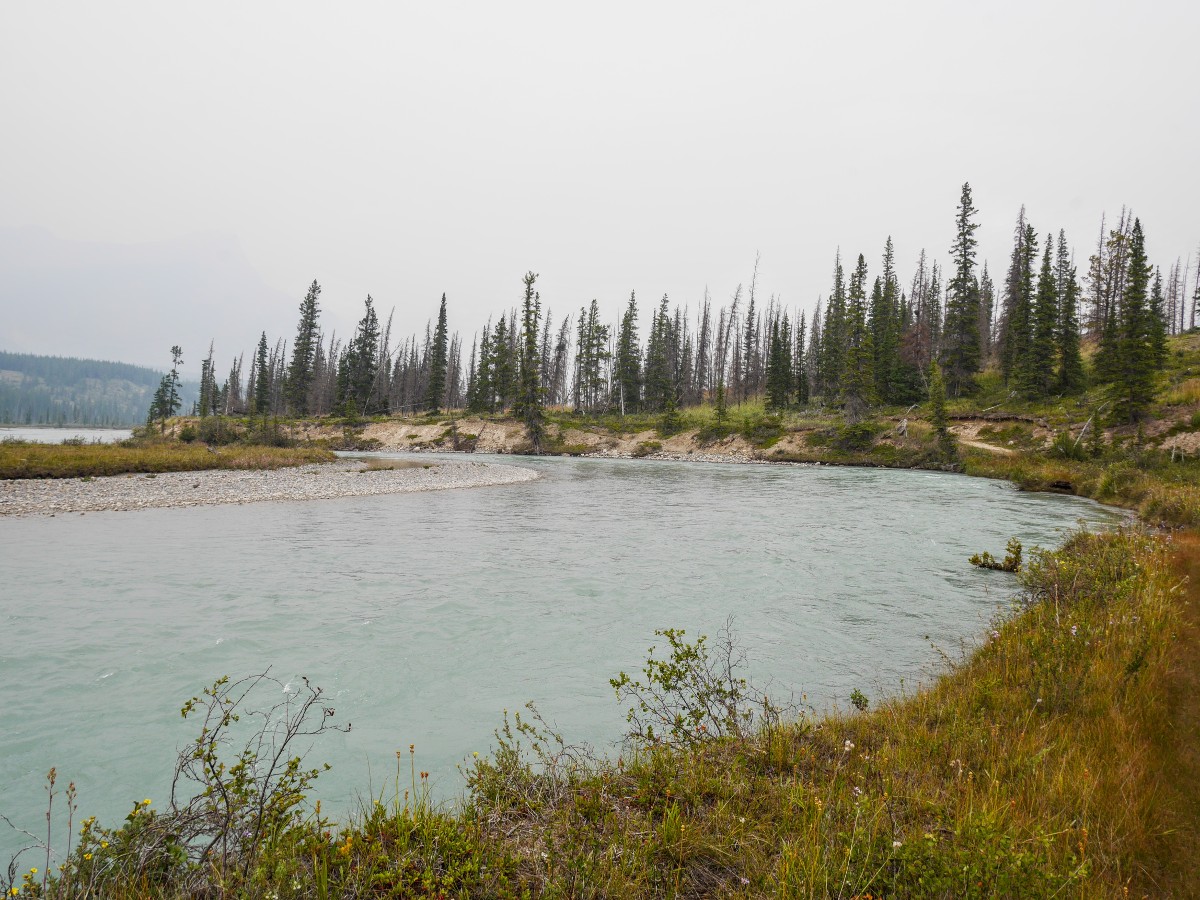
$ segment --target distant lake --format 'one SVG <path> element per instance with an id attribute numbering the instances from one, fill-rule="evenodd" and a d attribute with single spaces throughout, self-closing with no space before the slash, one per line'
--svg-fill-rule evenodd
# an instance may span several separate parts
<path id="1" fill-rule="evenodd" d="M 503 713 L 533 699 L 566 737 L 612 752 L 626 725 L 607 680 L 622 670 L 637 674 L 659 627 L 715 636 L 731 615 L 748 657 L 750 675 L 779 699 L 803 692 L 816 707 L 847 703 L 854 687 L 872 696 L 912 688 L 938 671 L 940 650 L 954 657 L 977 642 L 1017 588 L 1014 576 L 972 568 L 966 558 L 984 549 L 1001 556 L 1010 536 L 1030 546 L 1055 546 L 1080 521 L 1099 528 L 1124 519 L 1121 513 L 1078 498 L 1020 492 L 1007 483 L 934 472 L 506 456 L 493 459 L 535 469 L 544 477 L 525 484 L 418 494 L 0 519 L 0 685 L 0 812 L 31 831 L 44 828 L 44 775 L 56 764 L 60 786 L 76 781 L 80 812 L 117 826 L 133 801 L 148 797 L 164 807 L 175 753 L 197 728 L 178 714 L 183 701 L 220 676 L 270 671 L 285 683 L 307 674 L 354 729 L 318 742 L 309 759 L 335 764 L 317 783 L 326 811 L 343 811 L 391 786 L 400 748 L 407 780 L 408 744 L 416 744 L 416 768 L 431 772 L 438 797 L 455 797 L 464 789 L 455 764 L 490 747 Z M 0 864 L 18 837 L 0 822 Z"/>
<path id="2" fill-rule="evenodd" d="M 58 444 L 65 440 L 79 438 L 88 443 L 95 442 L 110 443 L 128 439 L 131 435 L 131 428 L 56 427 L 0 426 L 0 440 L 12 439 L 42 443 Z"/>

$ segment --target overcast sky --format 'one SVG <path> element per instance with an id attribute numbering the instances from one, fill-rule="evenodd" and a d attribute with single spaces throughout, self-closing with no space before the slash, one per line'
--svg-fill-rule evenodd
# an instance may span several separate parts
<path id="1" fill-rule="evenodd" d="M 445 291 L 454 328 L 471 331 L 489 314 L 519 301 L 523 272 L 536 270 L 544 303 L 559 317 L 596 297 L 613 317 L 633 288 L 647 306 L 664 293 L 695 308 L 707 286 L 719 302 L 749 277 L 760 252 L 760 290 L 807 309 L 828 289 L 834 252 L 864 253 L 874 274 L 886 236 L 893 235 L 905 285 L 921 248 L 946 261 L 961 184 L 974 187 L 983 257 L 1002 273 L 1020 205 L 1039 232 L 1065 228 L 1082 264 L 1095 242 L 1101 214 L 1130 206 L 1142 219 L 1152 260 L 1164 266 L 1197 253 L 1200 230 L 1200 3 L 561 3 L 39 3 L 0 4 L 0 235 L 0 349 L 128 357 L 134 344 L 148 348 L 135 362 L 165 356 L 161 341 L 198 349 L 216 338 L 219 357 L 245 349 L 261 329 L 291 338 L 299 302 L 312 278 L 324 285 L 325 329 L 351 330 L 368 292 L 401 333 L 421 329 Z M 169 259 L 156 268 L 154 324 L 124 309 L 122 298 L 146 290 L 136 262 L 182 245 L 220 248 L 231 283 L 205 287 L 214 304 L 236 307 L 214 334 L 202 333 L 181 307 L 197 304 L 196 259 L 175 271 Z M 85 245 L 91 255 L 124 260 L 101 292 L 65 275 L 65 259 Z M 121 321 L 125 342 L 97 327 L 74 328 L 76 309 Z M 31 233 L 60 244 L 37 265 L 24 260 Z"/>

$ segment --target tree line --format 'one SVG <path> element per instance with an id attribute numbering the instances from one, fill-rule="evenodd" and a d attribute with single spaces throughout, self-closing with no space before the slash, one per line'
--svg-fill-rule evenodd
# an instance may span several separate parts
<path id="1" fill-rule="evenodd" d="M 543 308 L 529 272 L 520 306 L 498 313 L 471 336 L 469 352 L 458 332 L 449 331 L 446 295 L 423 333 L 393 340 L 391 316 L 382 324 L 369 294 L 354 334 L 345 342 L 320 330 L 320 285 L 314 279 L 302 301 L 295 339 L 270 341 L 264 331 L 243 378 L 244 357 L 238 356 L 220 381 L 211 345 L 202 367 L 198 415 L 369 415 L 444 410 L 527 413 L 532 404 L 568 407 L 581 414 L 650 412 L 669 416 L 680 407 L 713 402 L 721 416 L 729 404 L 761 397 L 772 410 L 814 406 L 841 408 L 850 422 L 863 418 L 873 406 L 917 403 L 928 399 L 933 369 L 940 369 L 950 396 L 976 391 L 978 374 L 996 368 L 1014 395 L 1034 400 L 1082 392 L 1091 382 L 1111 386 L 1115 414 L 1132 422 L 1151 397 L 1154 374 L 1165 362 L 1165 336 L 1193 328 L 1200 301 L 1200 277 L 1188 296 L 1188 269 L 1177 260 L 1165 273 L 1149 263 L 1141 221 L 1123 210 L 1114 229 L 1101 222 L 1101 236 L 1081 275 L 1063 230 L 1038 232 L 1020 209 L 1007 270 L 999 284 L 977 253 L 978 216 L 969 183 L 962 186 L 945 267 L 922 250 L 911 278 L 902 285 L 891 237 L 884 243 L 874 275 L 865 255 L 835 255 L 829 292 L 818 298 L 813 312 L 788 308 L 776 295 L 760 296 L 757 260 L 750 279 L 717 307 L 707 291 L 695 312 L 663 296 L 643 323 L 636 293 L 631 293 L 618 322 L 603 321 L 598 299 L 559 319 Z M 1082 360 L 1085 340 L 1098 347 L 1089 373 Z M 172 404 L 169 374 L 162 389 L 164 403 Z"/>

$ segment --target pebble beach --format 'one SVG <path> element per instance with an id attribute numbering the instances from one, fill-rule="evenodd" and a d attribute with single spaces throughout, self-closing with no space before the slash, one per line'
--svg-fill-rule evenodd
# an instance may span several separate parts
<path id="1" fill-rule="evenodd" d="M 28 479 L 0 481 L 0 516 L 46 515 L 251 502 L 314 500 L 512 484 L 537 479 L 537 472 L 516 466 L 471 462 L 440 463 L 391 469 L 371 469 L 361 460 L 341 460 L 334 462 L 271 470 L 208 470 L 151 474 L 133 474 L 81 479 Z"/>

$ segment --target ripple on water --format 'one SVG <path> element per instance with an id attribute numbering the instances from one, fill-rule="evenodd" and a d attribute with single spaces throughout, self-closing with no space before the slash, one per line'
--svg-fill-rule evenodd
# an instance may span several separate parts
<path id="1" fill-rule="evenodd" d="M 658 627 L 713 635 L 733 615 L 756 678 L 821 703 L 846 700 L 850 689 L 911 684 L 938 664 L 930 641 L 949 650 L 980 632 L 1014 586 L 1011 576 L 973 570 L 965 558 L 983 548 L 997 553 L 1014 534 L 1027 545 L 1056 543 L 1079 517 L 1094 523 L 1116 521 L 1117 514 L 1071 498 L 1023 494 L 1000 483 L 927 473 L 819 468 L 550 459 L 519 462 L 545 473 L 539 481 L 496 488 L 293 503 L 266 503 L 0 521 L 6 586 L 0 601 L 0 676 L 9 687 L 0 710 L 0 774 L 5 815 L 30 827 L 44 814 L 42 778 L 51 764 L 80 787 L 80 811 L 117 823 L 134 797 L 164 798 L 175 749 L 192 736 L 180 704 L 220 675 L 240 676 L 267 669 L 293 686 L 303 674 L 325 689 L 354 731 L 322 741 L 312 757 L 336 765 L 319 783 L 326 803 L 345 809 L 355 791 L 382 790 L 398 749 L 417 744 L 419 768 L 431 771 L 443 797 L 462 791 L 455 763 L 488 747 L 502 711 L 533 699 L 569 738 L 611 748 L 624 723 L 606 680 L 620 670 L 637 671 Z M 11 836 L 0 835 L 0 858 L 11 846 Z"/>

